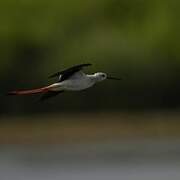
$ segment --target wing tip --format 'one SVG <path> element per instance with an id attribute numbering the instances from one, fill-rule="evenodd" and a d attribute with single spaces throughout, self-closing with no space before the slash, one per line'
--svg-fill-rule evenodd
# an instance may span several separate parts
<path id="1" fill-rule="evenodd" d="M 56 91 L 58 92 L 54 91 L 50 91 L 44 94 L 42 95 L 44 96 L 40 96 L 42 97 L 38 100 L 41 102 L 43 102 L 50 98 L 54 97 L 60 94 L 61 93 L 65 92 L 63 90 L 61 91 Z"/>
<path id="2" fill-rule="evenodd" d="M 93 64 L 91 63 L 86 63 L 81 65 L 90 66 Z"/>
<path id="3" fill-rule="evenodd" d="M 86 66 L 92 66 L 94 64 L 90 63 L 83 63 L 85 64 L 80 64 L 76 66 L 81 66 L 82 68 Z"/>

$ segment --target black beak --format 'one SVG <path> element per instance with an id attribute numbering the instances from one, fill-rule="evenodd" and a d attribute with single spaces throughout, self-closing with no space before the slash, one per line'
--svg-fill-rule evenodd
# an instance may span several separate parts
<path id="1" fill-rule="evenodd" d="M 109 76 L 108 75 L 107 79 L 112 80 L 122 80 L 122 78 L 111 77 Z"/>

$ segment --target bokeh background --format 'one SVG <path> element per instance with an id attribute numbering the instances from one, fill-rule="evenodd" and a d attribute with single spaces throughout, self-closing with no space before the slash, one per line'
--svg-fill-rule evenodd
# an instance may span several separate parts
<path id="1" fill-rule="evenodd" d="M 0 119 L 0 142 L 1 146 L 0 155 L 0 180 L 41 179 L 45 180 L 54 179 L 70 180 L 93 179 L 120 179 L 135 180 L 152 179 L 175 180 L 180 178 L 179 168 L 180 152 L 179 140 L 180 134 L 179 112 L 180 104 L 180 87 L 179 83 L 180 75 L 180 40 L 179 36 L 180 26 L 179 20 L 180 16 L 180 0 L 86 0 L 53 0 L 49 1 L 45 0 L 0 0 L 0 80 L 1 84 Z M 48 80 L 48 76 L 55 72 L 80 63 L 92 63 L 93 67 L 87 68 L 86 73 L 93 73 L 99 71 L 106 72 L 112 76 L 121 77 L 123 81 L 105 81 L 90 89 L 80 92 L 65 93 L 45 102 L 39 102 L 39 95 L 26 97 L 8 97 L 4 95 L 9 91 L 19 89 L 26 89 L 40 87 L 54 82 L 54 80 Z"/>

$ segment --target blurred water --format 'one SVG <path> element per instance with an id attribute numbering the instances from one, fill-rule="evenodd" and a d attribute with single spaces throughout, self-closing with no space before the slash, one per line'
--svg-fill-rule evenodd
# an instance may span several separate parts
<path id="1" fill-rule="evenodd" d="M 75 180 L 121 180 L 150 180 L 154 179 L 161 180 L 180 180 L 180 140 L 141 140 L 108 142 L 95 144 L 95 143 L 59 145 L 38 145 L 34 146 L 10 145 L 2 145 L 0 149 L 0 180 Z"/>

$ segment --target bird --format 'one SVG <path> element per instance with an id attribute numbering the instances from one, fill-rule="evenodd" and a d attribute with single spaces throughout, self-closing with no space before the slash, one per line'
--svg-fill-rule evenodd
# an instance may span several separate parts
<path id="1" fill-rule="evenodd" d="M 103 81 L 107 79 L 112 80 L 121 80 L 121 78 L 118 78 L 109 76 L 105 73 L 101 72 L 97 72 L 93 74 L 87 74 L 83 72 L 84 68 L 93 65 L 89 63 L 85 63 L 87 64 L 81 64 L 75 65 L 62 71 L 55 73 L 49 76 L 48 78 L 58 78 L 58 80 L 54 83 L 50 85 L 40 88 L 33 89 L 29 90 L 17 90 L 8 92 L 7 95 L 26 95 L 39 94 L 43 94 L 40 100 L 44 101 L 45 100 L 52 97 L 56 96 L 66 91 L 79 91 L 87 89 L 93 86 L 97 83 Z"/>

